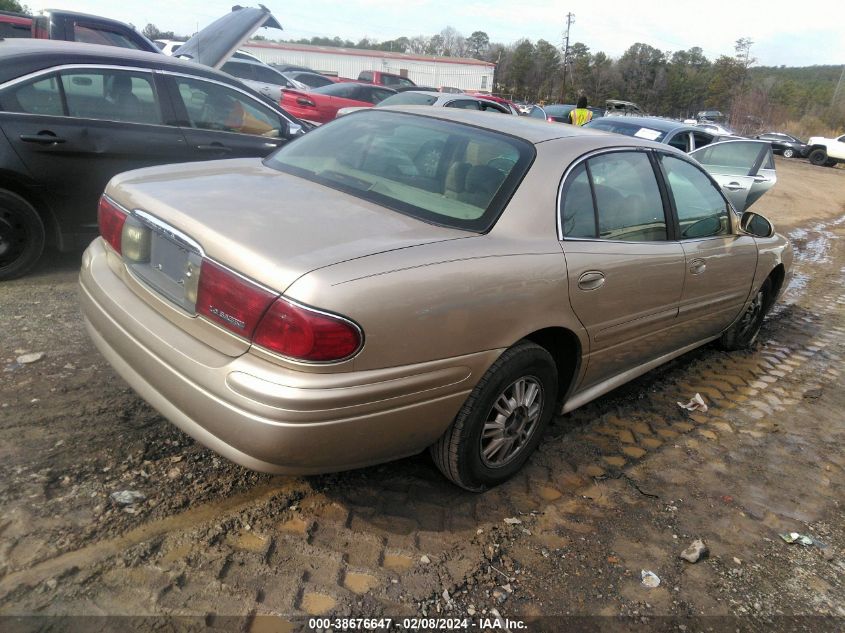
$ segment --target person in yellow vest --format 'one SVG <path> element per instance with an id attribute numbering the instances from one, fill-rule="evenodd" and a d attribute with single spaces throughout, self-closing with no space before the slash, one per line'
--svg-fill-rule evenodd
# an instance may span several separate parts
<path id="1" fill-rule="evenodd" d="M 582 126 L 592 120 L 592 112 L 587 107 L 587 97 L 582 95 L 578 99 L 576 108 L 571 111 L 569 115 L 570 124 Z"/>

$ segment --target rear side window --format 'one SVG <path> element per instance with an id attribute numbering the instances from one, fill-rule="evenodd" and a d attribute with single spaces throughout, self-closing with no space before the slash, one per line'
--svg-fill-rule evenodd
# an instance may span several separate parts
<path id="1" fill-rule="evenodd" d="M 646 152 L 614 152 L 597 156 L 586 161 L 586 170 L 574 170 L 566 182 L 561 201 L 563 236 L 625 241 L 666 241 L 668 236 L 663 204 L 653 167 Z M 595 221 L 591 224 L 589 220 L 589 211 L 595 201 Z M 589 185 L 591 196 L 587 196 L 585 185 Z"/>
<path id="2" fill-rule="evenodd" d="M 534 157 L 533 147 L 525 141 L 491 131 L 451 122 L 376 109 L 372 109 L 347 117 L 343 117 L 288 144 L 265 161 L 268 166 L 374 202 L 388 208 L 435 224 L 478 232 L 486 232 L 497 219 Z"/>
<path id="3" fill-rule="evenodd" d="M 82 118 L 152 124 L 161 124 L 161 115 L 154 88 L 151 74 L 126 71 L 96 70 L 70 71 L 61 73 L 61 80 L 67 102 L 69 116 Z"/>
<path id="4" fill-rule="evenodd" d="M 0 96 L 0 106 L 4 111 L 11 112 L 56 116 L 64 115 L 58 79 L 56 75 L 51 76 L 22 84 L 4 90 Z"/>
<path id="5" fill-rule="evenodd" d="M 238 78 L 248 80 L 254 80 L 255 78 L 250 65 L 231 61 L 223 64 L 220 70 Z"/>
<path id="6" fill-rule="evenodd" d="M 561 211 L 563 233 L 566 237 L 577 238 L 595 238 L 597 234 L 596 227 L 596 220 L 589 175 L 586 169 L 586 163 L 580 163 L 570 176 L 563 190 L 561 199 L 562 207 Z"/>
<path id="7" fill-rule="evenodd" d="M 138 45 L 125 35 L 115 31 L 100 28 L 91 24 L 74 23 L 74 41 L 85 43 L 115 46 L 125 48 L 139 50 L 140 46 Z"/>

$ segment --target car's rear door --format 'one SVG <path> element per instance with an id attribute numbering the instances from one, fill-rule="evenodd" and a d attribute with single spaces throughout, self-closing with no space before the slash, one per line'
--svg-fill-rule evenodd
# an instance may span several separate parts
<path id="1" fill-rule="evenodd" d="M 589 334 L 590 348 L 583 386 L 589 386 L 660 357 L 682 346 L 685 335 L 676 328 L 678 311 L 685 275 L 685 258 L 681 244 L 672 240 L 663 197 L 649 152 L 625 150 L 598 154 L 579 164 L 567 176 L 560 197 L 560 235 L 567 265 L 571 306 Z"/>
<path id="2" fill-rule="evenodd" d="M 701 340 L 717 335 L 728 326 L 739 313 L 749 294 L 757 263 L 757 245 L 753 237 L 735 232 L 731 221 L 732 211 L 717 186 L 697 164 L 680 156 L 660 152 L 659 157 L 662 173 L 676 221 L 676 237 L 683 249 L 686 263 L 683 291 L 679 307 L 678 319 L 686 334 L 693 340 Z"/>
<path id="3" fill-rule="evenodd" d="M 730 140 L 710 144 L 690 153 L 715 179 L 738 212 L 743 212 L 772 187 L 777 181 L 771 144 L 765 141 L 755 140 Z"/>
<path id="4" fill-rule="evenodd" d="M 43 194 L 58 217 L 63 233 L 95 233 L 97 201 L 109 179 L 118 173 L 137 168 L 184 160 L 186 141 L 179 128 L 165 123 L 173 115 L 167 110 L 169 103 L 161 98 L 151 71 L 146 69 L 122 69 L 87 66 L 45 74 L 7 87 L 0 91 L 0 122 L 4 133 L 27 168 L 43 188 Z"/>
<path id="5" fill-rule="evenodd" d="M 248 93 L 229 85 L 206 78 L 162 72 L 177 113 L 177 120 L 184 133 L 192 160 L 201 160 L 242 157 L 263 157 L 287 142 L 289 122 L 277 112 Z"/>

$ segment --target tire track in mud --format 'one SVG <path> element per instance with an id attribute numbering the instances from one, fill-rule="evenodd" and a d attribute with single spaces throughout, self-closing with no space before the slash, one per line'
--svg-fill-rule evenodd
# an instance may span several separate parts
<path id="1" fill-rule="evenodd" d="M 831 253 L 845 226 L 845 217 L 790 234 L 796 246 L 795 281 L 765 324 L 756 350 L 729 355 L 705 346 L 554 422 L 539 452 L 513 481 L 481 495 L 468 494 L 443 481 L 424 456 L 345 474 L 308 478 L 274 479 L 247 492 L 145 524 L 117 538 L 98 542 L 0 579 L 0 612 L 50 611 L 96 598 L 97 605 L 118 611 L 182 614 L 273 615 L 344 613 L 417 614 L 440 605 L 443 588 L 450 592 L 478 581 L 498 558 L 488 537 L 495 528 L 513 540 L 527 539 L 543 548 L 556 549 L 592 529 L 593 518 L 584 498 L 601 505 L 603 479 L 621 477 L 652 453 L 691 436 L 710 443 L 741 432 L 758 438 L 772 431 L 771 415 L 784 415 L 803 398 L 805 385 L 795 383 L 810 361 L 821 368 L 811 378 L 814 385 L 841 381 L 842 355 L 835 349 L 845 341 L 843 269 L 831 275 L 830 262 L 842 260 L 840 252 Z M 682 412 L 676 403 L 700 392 L 711 408 L 706 414 Z M 505 517 L 520 517 L 522 523 L 501 528 Z M 44 583 L 55 577 L 64 578 L 57 589 Z M 820 292 L 823 278 L 835 280 Z"/>

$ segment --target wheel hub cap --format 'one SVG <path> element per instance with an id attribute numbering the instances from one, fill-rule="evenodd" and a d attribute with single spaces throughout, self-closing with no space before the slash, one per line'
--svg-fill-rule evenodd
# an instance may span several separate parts
<path id="1" fill-rule="evenodd" d="M 499 394 L 487 416 L 481 437 L 481 462 L 489 468 L 501 467 L 513 461 L 520 454 L 533 435 L 543 409 L 544 396 L 541 384 L 535 377 L 524 377 L 515 381 Z"/>

